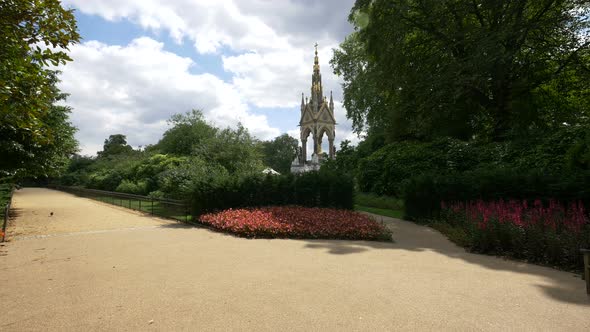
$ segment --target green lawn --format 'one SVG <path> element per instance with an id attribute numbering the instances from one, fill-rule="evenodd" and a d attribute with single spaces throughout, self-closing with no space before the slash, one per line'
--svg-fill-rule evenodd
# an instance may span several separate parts
<path id="1" fill-rule="evenodd" d="M 374 194 L 368 193 L 356 192 L 354 200 L 356 205 L 362 206 L 382 209 L 395 210 L 404 210 L 404 203 L 402 199 L 394 197 L 386 196 L 379 196 Z"/>
<path id="2" fill-rule="evenodd" d="M 403 219 L 404 215 L 404 214 L 403 210 L 395 210 L 378 208 L 370 207 L 359 205 L 355 205 L 355 210 L 367 212 L 379 215 L 395 218 L 399 219 Z"/>

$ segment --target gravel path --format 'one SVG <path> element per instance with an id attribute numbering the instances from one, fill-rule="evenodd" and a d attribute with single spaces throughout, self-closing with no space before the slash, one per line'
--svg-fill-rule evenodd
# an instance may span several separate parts
<path id="1" fill-rule="evenodd" d="M 357 241 L 295 240 L 252 240 L 237 238 L 146 216 L 120 208 L 46 189 L 23 189 L 16 193 L 14 202 L 19 215 L 10 227 L 9 242 L 0 248 L 0 298 L 3 305 L 0 323 L 1 331 L 44 330 L 216 330 L 220 331 L 235 330 L 469 330 L 590 331 L 590 299 L 585 293 L 583 280 L 572 274 L 543 267 L 466 253 L 431 229 L 390 218 L 382 218 L 394 231 L 395 244 Z M 47 220 L 51 210 L 55 215 Z"/>

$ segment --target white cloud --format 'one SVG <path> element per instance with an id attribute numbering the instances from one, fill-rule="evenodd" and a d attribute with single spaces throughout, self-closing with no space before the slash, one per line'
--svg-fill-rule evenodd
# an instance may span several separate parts
<path id="1" fill-rule="evenodd" d="M 252 115 L 243 99 L 233 86 L 210 74 L 191 75 L 189 68 L 194 64 L 192 60 L 163 50 L 163 44 L 145 36 L 134 40 L 128 46 L 114 46 L 92 41 L 72 47 L 71 55 L 74 61 L 63 68 L 62 80 L 60 88 L 70 94 L 67 104 L 73 107 L 72 121 L 79 127 L 78 139 L 82 142 L 83 153 L 93 153 L 101 147 L 95 143 L 100 142 L 111 134 L 122 133 L 127 135 L 129 143 L 136 146 L 156 143 L 167 126 L 166 121 L 173 113 L 185 112 L 195 108 L 204 110 L 206 118 L 219 126 L 234 126 L 240 121 L 256 136 L 263 139 L 273 138 L 279 134 L 279 129 L 270 127 L 265 116 Z"/>
<path id="2" fill-rule="evenodd" d="M 192 40 L 198 51 L 202 53 L 216 53 L 221 46 L 226 45 L 235 50 L 270 49 L 283 48 L 287 43 L 286 39 L 280 36 L 257 16 L 243 14 L 232 0 L 125 0 L 105 0 L 85 1 L 67 0 L 63 3 L 76 7 L 84 13 L 99 15 L 110 21 L 127 19 L 147 29 L 160 30 L 167 30 L 179 43 L 184 37 Z"/>
<path id="3" fill-rule="evenodd" d="M 224 57 L 224 67 L 236 75 L 235 84 L 243 91 L 249 102 L 261 107 L 293 105 L 288 102 L 290 91 L 308 88 L 303 82 L 310 77 L 314 42 L 320 43 L 320 57 L 324 70 L 325 86 L 337 91 L 337 82 L 328 65 L 332 49 L 353 29 L 347 22 L 347 17 L 354 0 L 297 1 L 289 0 L 276 1 L 262 0 L 219 0 L 215 1 L 205 0 L 65 0 L 64 3 L 77 7 L 82 13 L 99 15 L 108 20 L 126 19 L 148 29 L 168 31 L 179 43 L 186 39 L 193 43 L 199 53 L 216 53 L 224 46 L 241 55 L 235 57 Z M 252 68 L 236 68 L 236 61 Z M 283 86 L 292 82 L 289 90 Z"/>
<path id="4" fill-rule="evenodd" d="M 338 78 L 333 74 L 328 62 L 332 55 L 332 51 L 352 29 L 346 20 L 354 0 L 328 0 L 321 1 L 301 0 L 216 0 L 63 0 L 65 4 L 76 7 L 82 13 L 100 16 L 110 21 L 127 20 L 146 29 L 168 33 L 177 42 L 194 46 L 197 52 L 217 55 L 222 59 L 223 67 L 231 76 L 229 84 L 225 84 L 211 75 L 189 75 L 186 69 L 192 64 L 191 60 L 158 50 L 157 55 L 167 54 L 174 58 L 175 69 L 171 77 L 167 77 L 169 65 L 159 61 L 151 65 L 127 61 L 128 70 L 139 72 L 126 74 L 143 85 L 133 86 L 116 81 L 117 78 L 127 80 L 127 77 L 112 77 L 104 78 L 103 90 L 120 109 L 135 107 L 134 116 L 145 122 L 153 123 L 164 118 L 162 114 L 195 107 L 207 109 L 239 109 L 239 112 L 210 112 L 209 116 L 222 123 L 234 121 L 238 117 L 252 133 L 264 138 L 277 131 L 267 125 L 265 117 L 249 115 L 247 105 L 262 108 L 298 108 L 301 91 L 309 95 L 313 61 L 313 43 L 319 42 L 320 66 L 322 70 L 324 91 L 327 96 L 332 89 L 336 101 L 341 100 L 342 96 Z M 348 139 L 354 142 L 359 140 L 351 132 L 351 126 L 341 106 L 337 106 L 337 141 Z M 161 82 L 179 81 L 176 73 L 182 73 L 183 81 L 190 85 L 176 84 L 169 86 Z M 138 54 L 136 61 L 155 61 Z M 171 100 L 176 105 L 175 109 L 168 107 Z M 93 82 L 90 88 L 94 89 L 99 82 Z M 204 91 L 203 84 L 211 87 L 208 91 Z M 203 94 L 195 99 L 195 91 Z M 63 89 L 71 93 L 74 99 L 74 90 Z M 222 54 L 226 50 L 230 50 L 232 54 Z M 101 52 L 109 48 L 103 45 Z M 90 107 L 90 101 L 83 105 Z M 85 83 L 76 81 L 75 85 Z"/>

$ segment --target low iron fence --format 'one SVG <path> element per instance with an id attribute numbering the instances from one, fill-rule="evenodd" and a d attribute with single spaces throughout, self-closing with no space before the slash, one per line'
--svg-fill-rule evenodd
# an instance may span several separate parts
<path id="1" fill-rule="evenodd" d="M 2 212 L 3 214 L 3 221 L 1 234 L 1 238 L 0 242 L 4 242 L 5 241 L 6 233 L 6 228 L 9 221 L 10 210 L 11 208 L 12 198 L 14 191 L 14 187 L 12 187 L 9 196 L 7 203 L 3 208 Z"/>
<path id="2" fill-rule="evenodd" d="M 162 217 L 174 219 L 185 222 L 191 221 L 192 217 L 190 214 L 190 206 L 187 202 L 180 200 L 165 199 L 146 196 L 123 193 L 76 187 L 62 186 L 50 186 L 50 188 L 70 193 L 79 196 L 89 198 L 111 204 L 116 205 Z"/>

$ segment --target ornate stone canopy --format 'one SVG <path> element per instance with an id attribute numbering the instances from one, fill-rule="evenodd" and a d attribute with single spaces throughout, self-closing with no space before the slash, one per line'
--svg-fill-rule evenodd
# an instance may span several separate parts
<path id="1" fill-rule="evenodd" d="M 335 154 L 334 142 L 336 121 L 335 123 L 333 98 L 331 91 L 329 102 L 323 93 L 316 42 L 315 49 L 315 55 L 313 69 L 311 91 L 311 96 L 308 100 L 302 92 L 301 104 L 300 133 L 300 137 L 302 145 L 300 160 L 300 164 L 304 164 L 307 157 L 307 139 L 311 134 L 313 142 L 313 154 L 319 155 L 323 152 L 321 146 L 324 135 L 327 136 L 329 143 L 329 149 L 328 154 L 331 159 Z"/>

